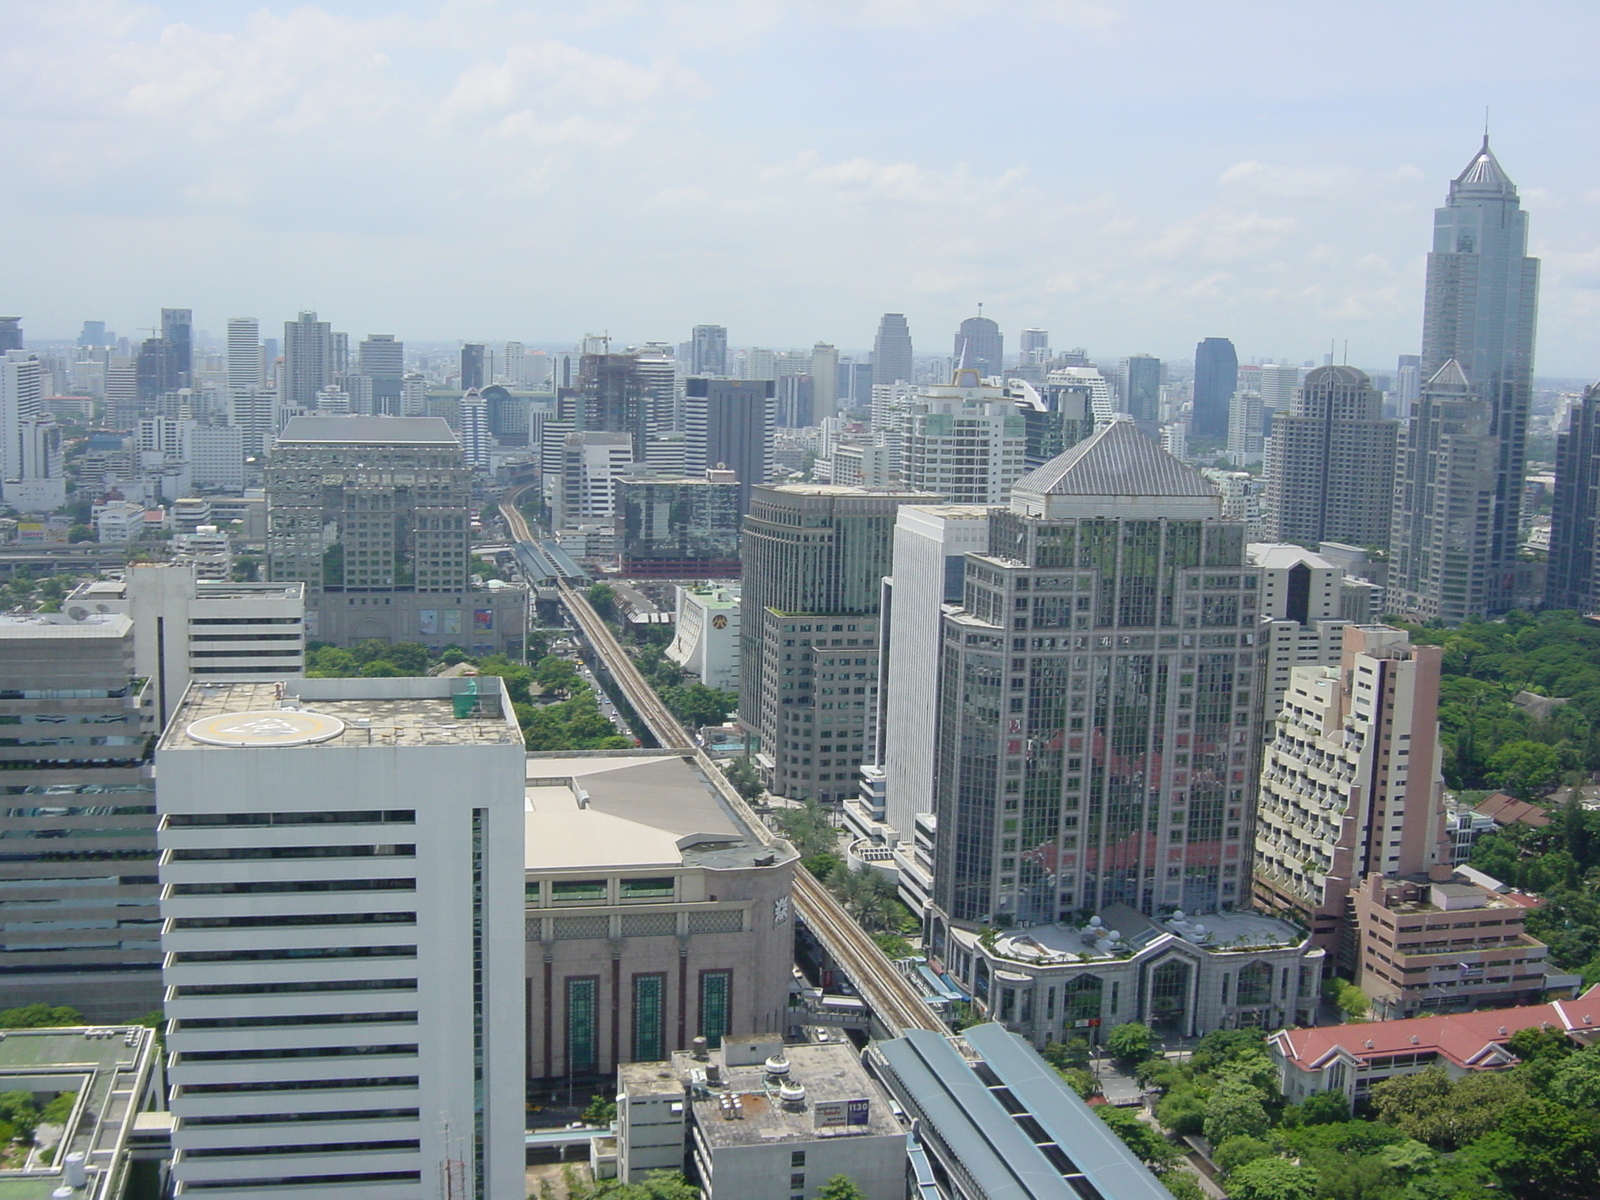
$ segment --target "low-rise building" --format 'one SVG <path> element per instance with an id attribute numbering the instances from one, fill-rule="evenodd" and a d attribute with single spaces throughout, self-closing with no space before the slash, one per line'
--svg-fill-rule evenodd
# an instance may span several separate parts
<path id="1" fill-rule="evenodd" d="M 1587 1045 L 1600 1038 L 1600 989 L 1599 985 L 1573 1000 L 1453 1014 L 1278 1031 L 1267 1040 L 1285 1098 L 1296 1103 L 1319 1091 L 1340 1091 L 1352 1102 L 1367 1098 L 1374 1084 L 1393 1077 L 1416 1073 L 1434 1066 L 1443 1066 L 1453 1079 L 1475 1071 L 1509 1068 L 1519 1061 L 1506 1045 L 1522 1029 L 1541 1028 L 1558 1030 Z"/>
<path id="2" fill-rule="evenodd" d="M 785 1030 L 793 939 L 789 896 L 797 855 L 787 842 L 767 840 L 740 817 L 737 798 L 721 774 L 679 751 L 530 754 L 526 796 L 527 1076 L 561 1088 L 606 1077 L 626 1062 L 662 1060 L 703 1036 L 714 1049 L 732 1029 L 776 1036 Z"/>
<path id="3" fill-rule="evenodd" d="M 112 501 L 96 507 L 93 517 L 97 540 L 102 543 L 129 544 L 143 535 L 145 528 L 145 510 L 143 506 L 129 501 Z"/>
<path id="4" fill-rule="evenodd" d="M 1525 932 L 1525 916 L 1535 899 L 1520 894 L 1500 894 L 1459 874 L 1445 883 L 1417 877 L 1395 878 L 1372 874 L 1350 896 L 1360 954 L 1354 979 L 1371 1001 L 1376 1017 L 1410 1017 L 1424 1009 L 1461 1009 L 1534 1003 L 1541 999 L 1547 986 L 1547 945 Z"/>
<path id="5" fill-rule="evenodd" d="M 709 687 L 736 690 L 739 685 L 740 612 L 741 608 L 739 587 L 712 585 L 676 588 L 675 638 L 664 653 Z"/>
<path id="6" fill-rule="evenodd" d="M 0 1172 L 0 1192 L 9 1200 L 41 1200 L 70 1196 L 77 1200 L 120 1200 L 133 1193 L 131 1175 L 138 1170 L 146 1195 L 159 1192 L 160 1163 L 170 1127 L 156 1030 L 140 1025 L 9 1029 L 0 1040 L 0 1093 L 26 1092 L 41 1108 L 64 1094 L 73 1097 L 65 1124 L 36 1139 L 34 1146 Z"/>
<path id="7" fill-rule="evenodd" d="M 970 1057 L 957 1050 L 948 1038 L 916 1029 L 897 1039 L 874 1044 L 868 1051 L 865 1062 L 915 1124 L 908 1174 L 918 1183 L 917 1195 L 946 1197 L 953 1200 L 1068 1200 L 1098 1197 L 1108 1200 L 1168 1200 L 1169 1192 L 1079 1096 L 1022 1040 L 994 1023 L 968 1028 L 963 1035 Z"/>
<path id="8" fill-rule="evenodd" d="M 1189 920 L 1181 910 L 1161 919 L 1146 917 L 1127 905 L 1109 905 L 1082 927 L 1059 923 L 977 932 L 936 923 L 933 948 L 938 964 L 972 994 L 981 1011 L 1039 1046 L 1126 1022 L 1143 1022 L 1163 1036 L 1195 1037 L 1217 1029 L 1249 1026 L 1269 1028 L 1314 1019 L 1324 955 L 1296 925 L 1249 911 L 1218 912 Z"/>
<path id="9" fill-rule="evenodd" d="M 639 1063 L 619 1069 L 619 1177 L 635 1183 L 650 1169 L 675 1168 L 684 1160 L 684 1143 L 708 1200 L 787 1196 L 792 1200 L 811 1200 L 834 1175 L 847 1175 L 869 1200 L 904 1200 L 907 1136 L 883 1091 L 860 1064 L 853 1049 L 842 1043 L 787 1045 L 775 1037 L 727 1038 L 719 1049 L 699 1047 L 673 1054 L 670 1062 Z"/>

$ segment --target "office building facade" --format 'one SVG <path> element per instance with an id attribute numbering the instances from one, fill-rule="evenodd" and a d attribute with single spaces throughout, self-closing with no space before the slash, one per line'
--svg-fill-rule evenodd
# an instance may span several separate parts
<path id="1" fill-rule="evenodd" d="M 977 370 L 981 378 L 1004 377 L 1003 335 L 997 323 L 988 318 L 978 316 L 963 320 L 954 338 L 953 362 L 956 368 L 971 368 Z"/>
<path id="2" fill-rule="evenodd" d="M 315 411 L 318 392 L 332 382 L 335 374 L 335 347 L 330 323 L 318 320 L 316 312 L 300 312 L 296 319 L 284 323 L 282 382 L 280 392 L 280 401 L 283 407 L 299 411 Z"/>
<path id="3" fill-rule="evenodd" d="M 727 348 L 727 328 L 719 325 L 695 325 L 692 332 L 690 364 L 690 375 L 715 377 L 728 375 Z"/>
<path id="4" fill-rule="evenodd" d="M 1546 605 L 1590 614 L 1600 607 L 1600 552 L 1600 521 L 1600 406 L 1600 385 L 1590 385 L 1570 411 L 1567 428 L 1558 438 L 1548 569 L 1546 584 Z"/>
<path id="5" fill-rule="evenodd" d="M 738 485 L 738 501 L 740 516 L 749 510 L 752 489 L 771 480 L 777 420 L 776 384 L 769 380 L 740 380 L 692 377 L 686 381 L 683 403 L 684 446 L 684 470 L 697 475 L 710 471 L 731 471 Z"/>
<path id="6" fill-rule="evenodd" d="M 174 1177 L 180 1192 L 243 1197 L 276 1187 L 296 1194 L 394 1200 L 450 1195 L 481 1200 L 523 1194 L 524 1022 L 522 917 L 525 757 L 522 736 L 501 683 L 485 679 L 309 680 L 191 687 L 159 745 L 163 904 Z"/>
<path id="7" fill-rule="evenodd" d="M 1276 541 L 1314 545 L 1327 540 L 1380 549 L 1388 548 L 1393 511 L 1393 488 L 1399 425 L 1382 417 L 1382 397 L 1365 373 L 1349 366 L 1326 366 L 1310 371 L 1286 410 L 1274 413 L 1266 453 L 1266 518 L 1268 535 Z"/>
<path id="8" fill-rule="evenodd" d="M 741 488 L 721 471 L 693 477 L 625 476 L 617 481 L 617 539 L 622 576 L 630 578 L 643 577 L 683 580 L 737 578 L 740 571 L 741 514 L 739 507 Z"/>
<path id="9" fill-rule="evenodd" d="M 1197 345 L 1194 362 L 1192 409 L 1189 438 L 1225 442 L 1229 434 L 1229 414 L 1231 399 L 1239 387 L 1239 365 L 1235 349 L 1229 338 L 1207 337 Z"/>
<path id="10" fill-rule="evenodd" d="M 901 505 L 933 503 L 938 497 L 923 493 L 876 491 L 827 485 L 758 486 L 744 525 L 740 717 L 770 791 L 791 797 L 839 804 L 855 791 L 856 769 L 863 759 L 876 707 L 881 579 L 888 572 L 895 514 Z"/>
<path id="11" fill-rule="evenodd" d="M 147 683 L 136 673 L 133 622 L 119 614 L 86 614 L 80 621 L 64 614 L 0 618 L 0 659 L 4 664 L 0 711 L 13 734 L 0 749 L 5 806 L 0 809 L 0 837 L 7 848 L 3 877 L 6 932 L 0 955 L 0 1008 L 39 1002 L 71 1005 L 92 1021 L 135 1020 L 161 1004 L 155 801 L 145 744 L 155 727 Z"/>
<path id="12" fill-rule="evenodd" d="M 909 383 L 915 380 L 912 339 L 904 314 L 887 313 L 882 316 L 876 335 L 872 355 L 872 384 L 874 388 L 903 381 Z"/>
<path id="13" fill-rule="evenodd" d="M 1025 473 L 1026 430 L 1024 416 L 1002 386 L 985 384 L 979 368 L 958 367 L 949 385 L 924 385 L 911 399 L 902 418 L 900 457 L 902 479 L 910 490 L 935 494 L 950 504 L 1002 504 L 1008 500 L 1012 485 Z"/>

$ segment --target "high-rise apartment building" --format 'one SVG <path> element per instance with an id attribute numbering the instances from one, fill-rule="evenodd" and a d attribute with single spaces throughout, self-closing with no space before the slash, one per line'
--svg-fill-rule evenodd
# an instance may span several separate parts
<path id="1" fill-rule="evenodd" d="M 1446 204 L 1435 211 L 1433 248 L 1428 258 L 1421 363 L 1422 379 L 1434 379 L 1448 362 L 1455 361 L 1478 399 L 1489 405 L 1487 434 L 1496 442 L 1494 501 L 1479 519 L 1486 522 L 1487 556 L 1481 576 L 1468 581 L 1469 595 L 1447 601 L 1439 592 L 1424 597 L 1422 610 L 1458 610 L 1493 615 L 1509 610 L 1515 599 L 1521 506 L 1531 394 L 1539 262 L 1527 256 L 1527 221 L 1514 186 L 1491 154 L 1486 136 L 1482 148 L 1451 185 Z"/>
<path id="2" fill-rule="evenodd" d="M 1301 368 L 1287 364 L 1261 363 L 1257 372 L 1256 389 L 1261 393 L 1264 413 L 1269 417 L 1274 413 L 1289 411 L 1301 381 Z"/>
<path id="3" fill-rule="evenodd" d="M 852 794 L 876 707 L 878 672 L 878 633 L 882 577 L 889 571 L 892 528 L 900 505 L 934 503 L 938 497 L 923 493 L 878 491 L 827 485 L 789 485 L 756 487 L 744 526 L 740 715 L 770 790 L 781 795 L 838 804 Z"/>
<path id="4" fill-rule="evenodd" d="M 1494 553 L 1495 521 L 1503 449 L 1496 435 L 1494 406 L 1480 395 L 1454 358 L 1427 380 L 1403 433 L 1398 453 L 1388 586 L 1390 611 L 1453 624 L 1489 616 L 1497 566 Z"/>
<path id="5" fill-rule="evenodd" d="M 638 359 L 631 353 L 585 353 L 580 357 L 578 380 L 572 400 L 576 429 L 583 431 L 628 433 L 632 438 L 634 450 L 641 455 L 648 438 L 653 397 L 639 369 Z"/>
<path id="6" fill-rule="evenodd" d="M 1232 396 L 1238 389 L 1239 364 L 1234 346 L 1229 339 L 1221 337 L 1207 337 L 1197 345 L 1194 363 L 1193 402 L 1189 435 L 1191 439 L 1226 441 L 1228 436 L 1229 408 Z"/>
<path id="7" fill-rule="evenodd" d="M 5 937 L 0 949 L 0 1008 L 43 1002 L 75 1006 L 91 1021 L 133 1020 L 159 1006 L 161 994 L 155 803 L 145 747 L 154 720 L 147 721 L 147 687 L 134 666 L 134 623 L 119 614 L 0 617 L 0 715 L 11 734 L 0 747 L 4 800 L 0 813 L 0 837 L 5 844 L 4 891 Z"/>
<path id="8" fill-rule="evenodd" d="M 876 335 L 872 355 L 872 384 L 874 388 L 899 382 L 914 382 L 915 376 L 911 335 L 904 314 L 887 313 L 882 316 Z"/>
<path id="9" fill-rule="evenodd" d="M 464 459 L 468 466 L 478 471 L 487 471 L 490 465 L 490 451 L 493 445 L 490 429 L 488 401 L 475 389 L 469 389 L 460 399 L 458 409 L 458 432 L 462 447 Z"/>
<path id="10" fill-rule="evenodd" d="M 1300 666 L 1329 667 L 1337 664 L 1342 650 L 1344 629 L 1349 623 L 1364 624 L 1373 620 L 1372 594 L 1382 590 L 1359 579 L 1346 579 L 1342 564 L 1297 545 L 1278 543 L 1250 543 L 1247 548 L 1249 562 L 1260 570 L 1261 582 L 1259 644 L 1262 648 L 1264 685 L 1261 703 L 1268 738 L 1290 683 L 1291 671 Z"/>
<path id="11" fill-rule="evenodd" d="M 1367 875 L 1419 875 L 1450 861 L 1446 828 L 1437 715 L 1441 649 L 1411 644 L 1405 632 L 1382 625 L 1346 625 L 1340 662 L 1335 666 L 1296 666 L 1262 764 L 1255 845 L 1256 897 L 1266 908 L 1286 914 L 1312 930 L 1313 941 L 1335 959 L 1348 957 L 1347 898 Z"/>
<path id="12" fill-rule="evenodd" d="M 1312 546 L 1324 541 L 1337 541 L 1369 548 L 1387 548 L 1394 508 L 1393 484 L 1399 425 L 1382 417 L 1382 397 L 1365 373 L 1348 366 L 1327 366 L 1310 371 L 1286 410 L 1275 413 L 1266 453 L 1266 521 L 1270 538 Z"/>
<path id="13" fill-rule="evenodd" d="M 303 1196 L 494 1199 L 524 1192 L 524 744 L 503 684 L 485 679 L 330 679 L 191 687 L 158 746 L 166 997 L 174 1175 L 181 1193 L 245 1196 L 276 1188 Z"/>
<path id="14" fill-rule="evenodd" d="M 964 320 L 957 331 L 954 341 L 953 361 L 956 367 L 970 367 L 976 369 L 983 378 L 1004 376 L 1003 335 L 997 323 L 988 318 L 977 316 Z"/>
<path id="15" fill-rule="evenodd" d="M 1591 613 L 1600 608 L 1600 511 L 1600 392 L 1600 385 L 1590 385 L 1570 411 L 1567 429 L 1558 439 L 1545 603 L 1550 607 Z"/>
<path id="16" fill-rule="evenodd" d="M 685 382 L 684 413 L 684 469 L 695 476 L 711 470 L 730 470 L 739 486 L 738 509 L 741 516 L 748 511 L 753 487 L 768 482 L 772 474 L 777 415 L 774 381 L 762 380 L 737 380 L 722 378 L 690 378 Z"/>
<path id="17" fill-rule="evenodd" d="M 371 379 L 373 412 L 383 415 L 403 415 L 401 402 L 404 371 L 404 344 L 392 334 L 371 334 L 358 344 L 358 373 Z"/>
<path id="18" fill-rule="evenodd" d="M 959 505 L 1005 504 L 1012 486 L 1025 472 L 1026 427 L 1023 414 L 1001 385 L 987 385 L 979 368 L 959 367 L 949 385 L 923 385 L 910 400 L 899 432 L 901 477 L 910 490 L 935 494 L 946 502 Z"/>
<path id="19" fill-rule="evenodd" d="M 1151 355 L 1131 355 L 1122 361 L 1122 376 L 1121 385 L 1123 410 L 1132 418 L 1137 428 L 1148 436 L 1157 437 L 1160 425 L 1160 400 L 1162 365 L 1161 360 Z"/>
<path id="20" fill-rule="evenodd" d="M 1421 357 L 1416 355 L 1399 355 L 1397 362 L 1397 367 L 1394 379 L 1393 415 L 1401 419 L 1408 419 L 1412 408 L 1419 396 L 1422 381 L 1421 372 Z"/>
<path id="21" fill-rule="evenodd" d="M 22 478 L 26 439 L 25 428 L 29 423 L 44 416 L 44 365 L 36 354 L 22 349 L 12 349 L 0 354 L 0 489 L 6 480 Z"/>
<path id="22" fill-rule="evenodd" d="M 280 400 L 283 407 L 297 411 L 315 411 L 317 392 L 333 381 L 335 351 L 330 322 L 318 321 L 316 312 L 301 312 L 294 321 L 285 322 L 283 345 L 283 370 Z"/>
<path id="23" fill-rule="evenodd" d="M 693 326 L 690 356 L 690 374 L 696 376 L 724 376 L 728 374 L 727 351 L 727 328 L 719 325 L 704 324 Z"/>
<path id="24" fill-rule="evenodd" d="M 1227 447 L 1229 459 L 1235 467 L 1259 463 L 1262 457 L 1263 445 L 1263 397 L 1259 391 L 1242 389 L 1234 392 L 1229 404 Z"/>
<path id="25" fill-rule="evenodd" d="M 24 348 L 23 332 L 20 327 L 21 317 L 0 317 L 0 354 L 13 350 L 20 350 Z"/>
<path id="26" fill-rule="evenodd" d="M 240 317 L 228 319 L 227 328 L 227 382 L 230 398 L 263 386 L 263 366 L 259 324 L 256 318 Z"/>

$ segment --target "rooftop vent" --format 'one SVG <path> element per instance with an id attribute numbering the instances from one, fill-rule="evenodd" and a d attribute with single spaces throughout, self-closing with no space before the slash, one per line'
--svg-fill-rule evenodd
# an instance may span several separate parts
<path id="1" fill-rule="evenodd" d="M 764 1068 L 767 1074 L 771 1076 L 783 1077 L 788 1075 L 790 1070 L 789 1060 L 781 1054 L 776 1054 L 765 1059 Z"/>
<path id="2" fill-rule="evenodd" d="M 806 1096 L 806 1090 L 803 1085 L 792 1081 L 783 1083 L 779 1089 L 779 1095 L 780 1101 L 785 1108 L 792 1110 L 798 1110 L 804 1107 Z"/>

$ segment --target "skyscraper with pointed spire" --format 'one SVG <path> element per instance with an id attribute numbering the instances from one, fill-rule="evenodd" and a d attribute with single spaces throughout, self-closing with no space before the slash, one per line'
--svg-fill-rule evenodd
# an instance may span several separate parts
<path id="1" fill-rule="evenodd" d="M 1397 496 L 1395 550 L 1405 541 L 1418 556 L 1408 576 L 1404 571 L 1391 601 L 1407 600 L 1406 610 L 1456 621 L 1505 612 L 1517 602 L 1516 565 L 1531 394 L 1539 261 L 1527 256 L 1527 220 L 1514 185 L 1494 158 L 1486 134 L 1481 148 L 1451 185 L 1445 205 L 1435 211 L 1433 250 L 1428 257 L 1420 376 L 1437 393 L 1458 391 L 1462 380 L 1474 398 L 1487 405 L 1485 434 L 1494 441 L 1493 490 L 1486 510 L 1470 513 L 1474 528 L 1469 536 L 1461 524 L 1470 515 L 1456 511 L 1445 524 Z M 1417 444 L 1424 458 L 1407 460 L 1407 468 L 1425 468 L 1431 462 L 1448 473 L 1455 470 L 1434 448 L 1440 435 L 1474 458 L 1473 472 L 1482 451 L 1443 427 L 1436 433 L 1426 423 L 1435 418 L 1416 412 L 1408 425 L 1406 455 Z M 1466 542 L 1472 543 L 1473 572 L 1467 578 L 1438 566 L 1447 558 L 1464 552 Z M 1435 540 L 1447 532 L 1458 545 L 1452 551 Z M 1433 535 L 1424 535 L 1422 525 L 1433 523 Z"/>

